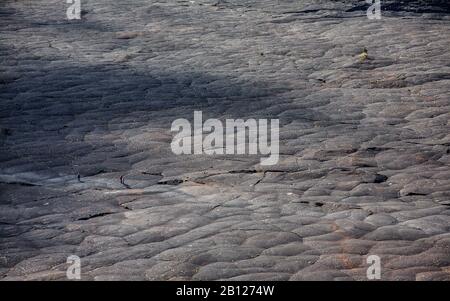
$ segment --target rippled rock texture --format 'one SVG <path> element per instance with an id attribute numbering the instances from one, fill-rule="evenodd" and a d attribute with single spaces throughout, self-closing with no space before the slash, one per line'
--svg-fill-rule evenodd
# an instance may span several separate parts
<path id="1" fill-rule="evenodd" d="M 82 19 L 68 21 L 66 15 L 67 3 L 58 0 L 0 2 L 0 123 L 0 277 L 7 280 L 65 279 L 68 255 L 80 256 L 83 280 L 221 280 L 366 280 L 367 255 L 380 256 L 382 280 L 450 280 L 450 63 L 449 7 L 447 1 L 384 1 L 381 20 L 367 20 L 365 1 L 172 1 L 82 1 Z M 192 119 L 194 110 L 201 110 L 206 118 L 278 118 L 280 122 L 280 162 L 274 166 L 260 166 L 258 156 L 175 156 L 171 151 L 171 122 L 178 118 Z M 365 46 L 370 58 L 360 63 L 358 55 Z"/>

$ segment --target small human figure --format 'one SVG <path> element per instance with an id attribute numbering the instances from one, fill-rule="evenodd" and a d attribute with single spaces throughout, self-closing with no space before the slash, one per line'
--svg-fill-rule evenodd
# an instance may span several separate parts
<path id="1" fill-rule="evenodd" d="M 360 62 L 364 62 L 368 57 L 368 50 L 365 48 L 364 48 L 362 53 L 359 55 L 360 61 Z"/>

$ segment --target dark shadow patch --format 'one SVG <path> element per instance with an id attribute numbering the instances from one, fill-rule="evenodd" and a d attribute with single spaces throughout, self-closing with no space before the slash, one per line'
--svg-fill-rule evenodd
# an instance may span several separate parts
<path id="1" fill-rule="evenodd" d="M 423 14 L 424 13 L 450 13 L 450 2 L 447 0 L 401 0 L 403 1 L 395 0 L 381 0 L 381 10 L 385 12 L 406 12 Z M 366 12 L 370 6 L 368 3 L 363 5 L 357 5 L 346 10 L 346 12 Z M 343 2 L 349 2 L 348 0 Z"/>
<path id="2" fill-rule="evenodd" d="M 108 215 L 113 214 L 113 212 L 106 212 L 104 213 L 100 213 L 92 215 L 85 217 L 78 218 L 77 220 L 80 221 L 90 220 L 91 219 L 101 217 Z"/>
<path id="3" fill-rule="evenodd" d="M 374 183 L 382 183 L 387 181 L 388 177 L 384 175 L 378 174 L 375 175 Z"/>
<path id="4" fill-rule="evenodd" d="M 179 185 L 187 181 L 180 179 L 173 179 L 171 180 L 159 181 L 158 184 L 161 185 L 170 185 L 174 186 Z"/>

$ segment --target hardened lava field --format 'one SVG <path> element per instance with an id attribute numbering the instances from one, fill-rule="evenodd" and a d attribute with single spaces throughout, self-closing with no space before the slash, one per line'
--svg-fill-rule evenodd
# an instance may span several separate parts
<path id="1" fill-rule="evenodd" d="M 65 0 L 5 0 L 0 3 L 0 275 L 3 280 L 66 280 L 67 256 L 74 255 L 81 257 L 82 280 L 366 280 L 367 255 L 380 256 L 382 280 L 450 280 L 450 18 L 448 7 L 438 1 L 413 1 L 400 5 L 388 0 L 380 20 L 368 20 L 364 1 L 207 1 L 130 1 L 82 1 L 82 20 L 67 20 Z M 202 111 L 206 118 L 263 118 L 280 120 L 280 160 L 275 166 L 261 166 L 259 156 L 207 155 L 174 155 L 169 147 L 172 140 L 171 123 L 178 118 L 192 118 L 194 111 Z M 365 47 L 368 51 L 368 59 L 361 62 L 358 56 Z"/>

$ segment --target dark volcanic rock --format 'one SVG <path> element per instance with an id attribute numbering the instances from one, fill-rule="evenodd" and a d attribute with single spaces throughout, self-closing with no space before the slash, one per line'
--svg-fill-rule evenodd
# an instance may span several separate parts
<path id="1" fill-rule="evenodd" d="M 81 257 L 82 280 L 366 280 L 367 255 L 380 256 L 383 280 L 450 280 L 450 131 L 449 1 L 382 1 L 382 19 L 368 21 L 366 1 L 173 0 L 163 1 L 82 1 L 82 20 L 66 20 L 66 1 L 2 1 L 0 7 L 0 55 L 2 59 L 0 78 L 0 278 L 6 280 L 65 280 L 69 255 Z M 171 150 L 171 123 L 180 117 L 192 121 L 196 110 L 201 110 L 205 119 L 280 119 L 280 160 L 275 166 L 260 166 L 260 155 L 175 155 Z M 363 62 L 358 56 L 365 47 L 369 55 Z"/>

